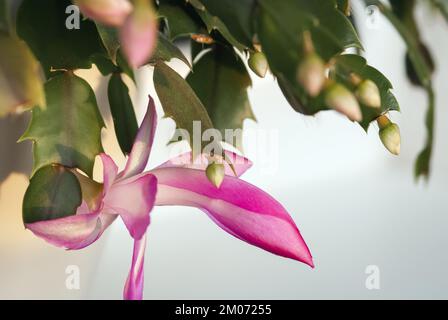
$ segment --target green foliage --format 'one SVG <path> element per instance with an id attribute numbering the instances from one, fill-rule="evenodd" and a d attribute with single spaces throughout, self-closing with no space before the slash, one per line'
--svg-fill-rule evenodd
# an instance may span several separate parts
<path id="1" fill-rule="evenodd" d="M 160 17 L 166 21 L 167 27 L 167 32 L 171 41 L 182 37 L 189 36 L 203 32 L 206 32 L 205 27 L 195 12 L 194 9 L 187 5 L 184 1 L 176 0 L 160 0 L 159 8 L 158 12 Z"/>
<path id="2" fill-rule="evenodd" d="M 216 47 L 214 49 L 204 54 L 195 64 L 192 72 L 188 75 L 187 80 L 204 105 L 215 127 L 220 130 L 223 137 L 225 137 L 225 129 L 242 129 L 244 119 L 255 119 L 248 97 L 247 91 L 251 84 L 251 80 L 246 68 L 240 57 L 231 49 Z M 242 141 L 238 140 L 232 141 L 235 146 L 242 150 Z"/>
<path id="3" fill-rule="evenodd" d="M 24 223 L 30 223 L 49 220 L 66 217 L 75 214 L 77 208 L 81 205 L 82 199 L 81 185 L 75 175 L 70 170 L 58 165 L 48 165 L 39 169 L 31 179 L 23 200 L 23 219 Z"/>
<path id="4" fill-rule="evenodd" d="M 430 165 L 433 146 L 434 134 L 435 102 L 435 94 L 432 85 L 432 64 L 422 47 L 419 37 L 419 33 L 415 31 L 417 27 L 415 23 L 412 23 L 411 13 L 408 12 L 404 15 L 398 16 L 389 8 L 377 0 L 366 0 L 366 4 L 373 4 L 377 6 L 399 33 L 407 47 L 407 54 L 409 61 L 412 65 L 414 73 L 418 81 L 415 81 L 426 90 L 428 98 L 428 109 L 425 122 L 427 134 L 426 144 L 418 157 L 415 166 L 415 174 L 416 178 L 423 177 L 428 177 L 430 173 Z M 405 6 L 404 2 L 399 4 Z M 396 6 L 399 2 L 395 1 Z"/>
<path id="5" fill-rule="evenodd" d="M 178 128 L 187 130 L 190 139 L 189 143 L 193 147 L 192 140 L 194 133 L 193 128 L 194 126 L 193 121 L 199 121 L 201 125 L 201 137 L 203 131 L 214 128 L 212 122 L 204 106 L 188 83 L 182 77 L 163 62 L 156 63 L 154 71 L 154 81 L 155 89 L 162 105 L 166 117 L 171 117 L 176 123 Z"/>
<path id="6" fill-rule="evenodd" d="M 299 1 L 290 0 L 276 1 L 260 0 L 260 4 L 257 30 L 259 39 L 272 71 L 277 78 L 281 88 L 290 103 L 295 110 L 304 114 L 311 115 L 326 109 L 322 95 L 314 98 L 307 95 L 304 89 L 296 82 L 296 71 L 304 56 L 304 33 L 309 31 L 317 54 L 327 62 L 347 48 L 354 47 L 361 47 L 359 39 L 353 27 L 347 18 L 334 6 L 333 1 L 326 1 L 312 2 L 303 0 Z"/>
<path id="7" fill-rule="evenodd" d="M 163 34 L 159 34 L 157 46 L 149 62 L 153 64 L 160 60 L 169 62 L 173 59 L 178 59 L 185 63 L 189 67 L 191 68 L 190 62 L 188 60 L 178 47 L 169 41 Z"/>
<path id="8" fill-rule="evenodd" d="M 65 26 L 67 15 L 65 12 L 67 6 L 71 5 L 70 0 L 45 0 L 45 9 L 42 8 L 43 3 L 41 1 L 29 0 L 24 0 L 19 8 L 17 16 L 17 32 L 20 37 L 27 42 L 33 52 L 42 65 L 45 72 L 48 76 L 51 70 L 61 70 L 87 69 L 91 67 L 93 56 L 104 52 L 104 48 L 94 23 L 89 20 L 81 20 L 79 29 L 68 30 Z"/>
<path id="9" fill-rule="evenodd" d="M 8 113 L 14 112 L 20 107 L 32 107 L 36 106 L 45 107 L 45 97 L 43 87 L 43 80 L 40 74 L 40 66 L 26 44 L 21 40 L 10 37 L 0 31 L 0 98 L 0 117 L 4 116 Z"/>
<path id="10" fill-rule="evenodd" d="M 65 72 L 54 77 L 45 84 L 45 92 L 47 99 L 47 106 L 44 111 L 38 108 L 32 109 L 32 120 L 27 130 L 20 140 L 32 140 L 34 151 L 34 166 L 33 173 L 44 166 L 52 164 L 59 164 L 69 167 L 75 167 L 81 169 L 91 177 L 92 174 L 95 156 L 102 152 L 101 139 L 101 129 L 104 125 L 103 120 L 99 111 L 94 93 L 88 83 L 70 72 Z"/>
<path id="11" fill-rule="evenodd" d="M 379 116 L 389 111 L 399 111 L 400 109 L 397 101 L 391 91 L 392 85 L 386 77 L 376 69 L 368 65 L 366 60 L 358 55 L 347 54 L 339 56 L 335 59 L 333 76 L 341 83 L 342 83 L 353 91 L 356 91 L 356 84 L 353 84 L 351 77 L 355 75 L 361 79 L 364 80 L 368 79 L 373 81 L 379 89 L 381 97 L 381 107 L 377 109 L 361 104 L 363 115 L 363 120 L 360 124 L 366 131 L 371 123 Z"/>
<path id="12" fill-rule="evenodd" d="M 184 129 L 193 137 L 193 121 L 201 122 L 201 133 L 208 129 L 217 128 L 225 138 L 225 129 L 243 129 L 244 119 L 255 119 L 248 97 L 248 91 L 252 83 L 245 63 L 262 78 L 269 69 L 292 108 L 301 114 L 310 115 L 333 108 L 342 112 L 347 109 L 343 102 L 349 101 L 354 110 L 349 118 L 357 121 L 367 131 L 371 122 L 391 111 L 399 111 L 399 105 L 392 91 L 392 85 L 386 77 L 359 55 L 363 49 L 355 28 L 349 0 L 237 0 L 158 0 L 156 4 L 159 27 L 157 46 L 146 64 L 154 69 L 154 87 L 166 115 L 174 120 L 178 129 Z M 32 109 L 32 121 L 22 139 L 34 140 L 34 177 L 45 173 L 51 176 L 46 183 L 32 180 L 33 186 L 38 185 L 50 192 L 57 181 L 69 181 L 72 173 L 63 168 L 78 168 L 91 176 L 95 156 L 102 151 L 101 130 L 104 124 L 98 109 L 94 92 L 86 82 L 73 74 L 76 69 L 89 69 L 94 63 L 104 77 L 109 75 L 108 96 L 117 139 L 124 154 L 129 154 L 137 131 L 137 121 L 128 88 L 121 77 L 125 74 L 135 81 L 134 72 L 123 56 L 118 27 L 106 26 L 90 19 L 80 19 L 80 29 L 68 30 L 65 25 L 67 17 L 66 6 L 73 4 L 68 0 L 48 0 L 44 3 L 33 0 L 23 0 L 18 10 L 16 27 L 10 10 L 5 6 L 10 0 L 0 3 L 0 91 L 0 115 L 18 111 L 19 107 L 48 106 Z M 364 0 L 366 5 L 376 5 L 402 37 L 407 48 L 406 67 L 409 79 L 428 93 L 429 106 L 426 120 L 427 142 L 417 161 L 415 172 L 417 176 L 428 176 L 433 145 L 435 110 L 435 93 L 432 87 L 432 77 L 435 66 L 430 52 L 423 42 L 414 14 L 419 2 L 415 0 L 390 0 L 388 4 L 378 0 Z M 186 80 L 164 63 L 175 59 L 181 60 L 191 69 Z M 364 95 L 360 95 L 361 83 L 368 83 L 377 103 L 372 107 Z M 431 0 L 432 4 L 448 18 L 448 2 L 444 0 Z M 328 100 L 328 90 L 334 86 L 346 95 L 344 100 L 337 96 Z M 191 59 L 187 59 L 179 47 L 191 43 Z M 72 205 L 61 210 L 64 215 L 73 212 L 76 203 L 68 201 Z M 39 74 L 41 68 L 48 79 L 44 90 Z M 238 140 L 232 143 L 241 150 L 242 142 Z M 14 39 L 14 29 L 24 42 Z"/>
<path id="13" fill-rule="evenodd" d="M 108 88 L 108 96 L 110 108 L 113 119 L 115 131 L 121 149 L 124 154 L 130 154 L 138 129 L 138 125 L 132 102 L 129 94 L 129 90 L 126 84 L 123 82 L 121 74 L 115 73 L 110 77 Z"/>

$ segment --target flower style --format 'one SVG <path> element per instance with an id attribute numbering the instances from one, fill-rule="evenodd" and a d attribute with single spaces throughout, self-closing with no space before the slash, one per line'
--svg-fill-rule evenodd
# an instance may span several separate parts
<path id="1" fill-rule="evenodd" d="M 83 201 L 74 215 L 66 217 L 26 224 L 28 229 L 51 244 L 71 250 L 84 248 L 97 240 L 108 226 L 120 215 L 134 241 L 132 263 L 124 290 L 124 299 L 143 299 L 143 269 L 146 240 L 146 232 L 150 222 L 150 213 L 154 206 L 179 205 L 194 207 L 201 209 L 222 229 L 239 239 L 275 254 L 300 261 L 313 267 L 312 257 L 294 222 L 283 206 L 265 192 L 235 176 L 230 168 L 226 167 L 226 175 L 219 189 L 208 180 L 204 171 L 207 167 L 204 154 L 200 161 L 191 162 L 191 153 L 187 153 L 174 158 L 148 172 L 143 172 L 147 164 L 154 138 L 157 121 L 157 117 L 154 102 L 150 96 L 148 109 L 138 133 L 124 170 L 118 174 L 118 167 L 107 154 L 100 155 L 103 165 L 103 182 L 102 189 L 92 201 L 85 195 L 90 179 L 80 174 L 76 174 L 83 190 Z M 235 173 L 240 176 L 252 165 L 248 159 L 226 150 L 228 158 L 233 160 Z"/>

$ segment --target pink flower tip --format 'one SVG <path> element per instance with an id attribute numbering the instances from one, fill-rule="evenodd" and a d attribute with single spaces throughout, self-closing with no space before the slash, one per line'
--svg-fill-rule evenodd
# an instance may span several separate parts
<path id="1" fill-rule="evenodd" d="M 151 7 L 147 6 L 136 7 L 134 11 L 129 15 L 124 24 L 120 30 L 120 38 L 122 45 L 123 51 L 127 59 L 130 66 L 134 68 L 137 68 L 147 63 L 152 53 L 156 46 L 157 38 L 157 21 L 154 13 Z"/>
<path id="2" fill-rule="evenodd" d="M 87 17 L 106 25 L 118 27 L 122 25 L 132 10 L 132 4 L 127 0 L 94 0 L 96 1 L 88 0 L 76 0 L 74 3 L 79 6 L 82 13 Z"/>

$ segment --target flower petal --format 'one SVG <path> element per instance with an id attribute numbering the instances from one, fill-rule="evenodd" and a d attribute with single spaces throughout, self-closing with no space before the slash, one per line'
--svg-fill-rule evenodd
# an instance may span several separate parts
<path id="1" fill-rule="evenodd" d="M 131 268 L 126 281 L 124 289 L 123 296 L 125 300 L 141 300 L 143 297 L 144 271 L 144 258 L 146 243 L 146 234 L 140 239 L 134 241 L 134 247 L 133 252 L 132 263 Z"/>
<path id="2" fill-rule="evenodd" d="M 207 156 L 208 155 L 202 154 L 199 156 L 192 162 L 192 152 L 187 152 L 175 157 L 160 165 L 155 169 L 164 168 L 174 167 L 183 168 L 187 168 L 201 170 L 206 170 L 209 163 Z M 234 167 L 236 173 L 238 177 L 245 173 L 252 165 L 251 161 L 243 156 L 237 154 L 233 152 L 224 150 L 226 157 L 230 160 Z M 227 175 L 234 176 L 234 172 L 232 170 L 229 165 L 225 164 L 225 174 Z"/>
<path id="3" fill-rule="evenodd" d="M 119 181 L 113 184 L 109 191 L 104 198 L 104 212 L 119 214 L 122 218 L 133 239 L 140 239 L 145 233 L 150 221 L 149 214 L 154 205 L 157 188 L 157 179 L 151 173 L 148 173 Z"/>
<path id="4" fill-rule="evenodd" d="M 238 238 L 251 244 L 278 255 L 298 260 L 313 267 L 312 257 L 308 248 L 294 222 L 283 206 L 265 192 L 252 185 L 237 178 L 227 176 L 218 190 L 207 179 L 203 171 L 181 168 L 164 168 L 151 171 L 158 179 L 158 190 L 156 200 L 156 205 L 181 205 L 197 207 L 203 210 L 224 230 Z"/>
<path id="5" fill-rule="evenodd" d="M 110 215 L 101 215 L 98 213 L 89 213 L 87 214 L 79 214 L 63 218 L 51 220 L 35 222 L 36 223 L 26 224 L 26 228 L 32 231 L 37 236 L 43 239 L 53 245 L 71 250 L 76 250 L 84 248 L 88 246 L 97 240 L 108 226 L 112 223 L 116 216 Z"/>
<path id="6" fill-rule="evenodd" d="M 124 170 L 119 176 L 119 178 L 127 178 L 143 172 L 147 164 L 154 139 L 157 123 L 157 115 L 153 98 L 149 96 L 148 108 L 142 123 L 136 136 L 135 141 Z"/>
<path id="7" fill-rule="evenodd" d="M 111 157 L 106 154 L 103 153 L 99 155 L 101 159 L 103 166 L 103 197 L 107 194 L 115 181 L 117 177 L 118 168 L 117 166 Z"/>
<path id="8" fill-rule="evenodd" d="M 91 210 L 85 201 L 77 208 L 76 214 L 67 217 L 56 219 L 36 222 L 24 225 L 26 228 L 32 231 L 35 235 L 56 246 L 72 250 L 81 249 L 91 244 L 97 240 L 108 226 L 115 220 L 116 215 L 102 212 L 104 198 L 110 189 L 116 177 L 118 169 L 112 159 L 107 154 L 99 154 L 103 164 L 103 174 L 104 184 L 102 194 L 98 200 L 98 205 L 95 209 Z M 83 177 L 78 178 L 88 179 Z"/>
<path id="9" fill-rule="evenodd" d="M 131 3 L 127 0 L 94 0 L 96 1 L 88 0 L 77 0 L 73 2 L 79 6 L 80 10 L 85 16 L 90 18 L 98 22 L 111 26 L 121 26 L 125 21 L 127 17 L 132 11 L 132 7 Z"/>
<path id="10" fill-rule="evenodd" d="M 133 12 L 128 16 L 120 31 L 120 39 L 124 53 L 128 60 L 130 67 L 137 68 L 147 63 L 152 53 L 156 46 L 157 36 L 157 23 L 156 16 L 148 2 L 141 4 L 138 2 L 135 7 Z"/>

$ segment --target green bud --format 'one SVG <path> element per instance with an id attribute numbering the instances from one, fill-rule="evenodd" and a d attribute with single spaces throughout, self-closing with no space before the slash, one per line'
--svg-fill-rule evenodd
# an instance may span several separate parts
<path id="1" fill-rule="evenodd" d="M 264 78 L 269 68 L 267 60 L 265 56 L 262 52 L 256 52 L 251 54 L 249 60 L 248 59 L 248 64 L 251 70 L 260 77 Z"/>
<path id="2" fill-rule="evenodd" d="M 313 52 L 314 53 L 308 53 L 303 60 L 299 65 L 296 76 L 298 82 L 303 86 L 306 91 L 310 96 L 315 97 L 319 95 L 324 85 L 326 79 L 325 72 L 325 63 L 317 54 Z"/>
<path id="3" fill-rule="evenodd" d="M 378 124 L 380 128 L 379 135 L 382 142 L 388 151 L 395 155 L 399 155 L 400 151 L 401 141 L 400 130 L 397 124 L 392 123 L 384 114 L 377 119 Z"/>
<path id="4" fill-rule="evenodd" d="M 356 95 L 360 102 L 366 106 L 373 108 L 380 108 L 381 106 L 381 97 L 380 92 L 376 84 L 372 81 L 368 79 L 361 81 L 356 91 Z"/>
<path id="5" fill-rule="evenodd" d="M 224 178 L 225 174 L 225 169 L 224 164 L 214 162 L 210 164 L 209 164 L 207 168 L 206 169 L 206 175 L 209 181 L 217 188 L 219 188 Z"/>
<path id="6" fill-rule="evenodd" d="M 362 121 L 362 113 L 358 102 L 355 97 L 347 88 L 340 84 L 336 83 L 332 83 L 327 87 L 325 95 L 325 101 L 328 106 L 329 107 L 347 116 L 350 120 L 359 122 Z"/>

